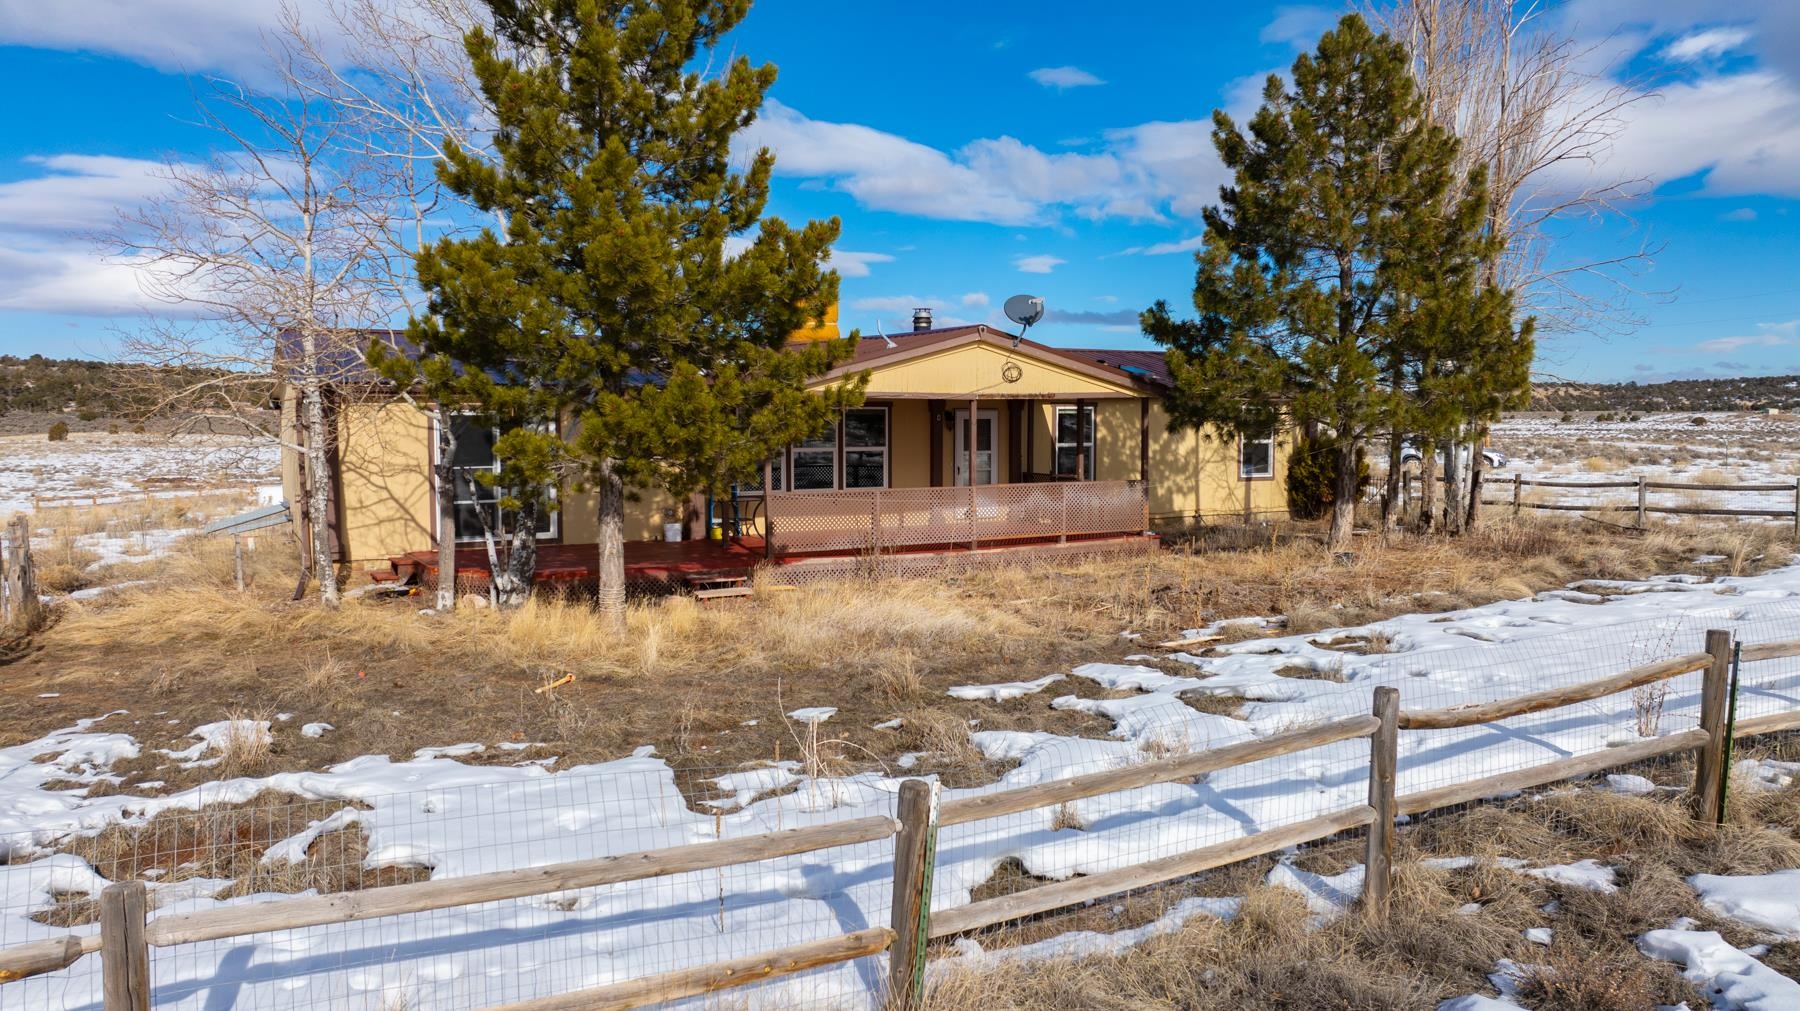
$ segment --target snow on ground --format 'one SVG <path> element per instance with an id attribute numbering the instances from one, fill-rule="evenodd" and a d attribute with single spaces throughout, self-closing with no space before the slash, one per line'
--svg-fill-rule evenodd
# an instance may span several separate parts
<path id="1" fill-rule="evenodd" d="M 1745 952 L 1727 943 L 1717 932 L 1676 929 L 1665 929 L 1648 932 L 1638 942 L 1644 954 L 1682 964 L 1684 977 L 1705 991 L 1715 1009 L 1742 1009 L 1746 1011 L 1790 1011 L 1800 1007 L 1800 984 L 1776 972 Z"/>
<path id="2" fill-rule="evenodd" d="M 1528 480 L 1591 481 L 1635 481 L 1640 475 L 1654 482 L 1786 485 L 1781 492 L 1704 492 L 1651 489 L 1647 503 L 1652 506 L 1688 505 L 1740 509 L 1792 509 L 1794 502 L 1793 484 L 1800 471 L 1800 421 L 1753 414 L 1723 413 L 1642 414 L 1637 420 L 1594 421 L 1592 414 L 1583 414 L 1564 424 L 1556 414 L 1512 415 L 1493 427 L 1493 447 L 1510 456 L 1506 465 L 1488 473 L 1489 498 L 1508 499 L 1514 473 Z M 1528 501 L 1636 506 L 1635 489 L 1526 488 L 1523 497 Z M 1705 418 L 1704 424 L 1692 424 L 1694 417 Z"/>
<path id="3" fill-rule="evenodd" d="M 816 780 L 791 767 L 719 771 L 732 806 L 690 809 L 670 767 L 646 748 L 629 758 L 552 773 L 543 763 L 466 765 L 435 748 L 403 761 L 366 755 L 320 771 L 228 780 L 162 797 L 94 796 L 52 781 L 102 782 L 110 763 L 138 753 L 129 735 L 107 733 L 103 717 L 0 753 L 0 945 L 64 933 L 31 919 L 78 867 L 54 853 L 59 839 L 278 790 L 320 803 L 276 849 L 293 855 L 325 830 L 319 819 L 353 817 L 367 837 L 366 867 L 423 867 L 436 879 L 659 848 L 892 812 L 901 778 L 876 772 Z M 1726 627 L 1750 643 L 1800 637 L 1800 565 L 1751 577 L 1610 584 L 1584 596 L 1550 593 L 1447 614 L 1403 616 L 1360 628 L 1254 639 L 1172 659 L 1192 670 L 1185 677 L 1134 664 L 1083 664 L 1067 674 L 1134 694 L 1102 701 L 1062 695 L 1045 704 L 1103 715 L 1115 724 L 1109 739 L 997 730 L 971 734 L 981 751 L 1018 763 L 988 787 L 944 791 L 947 798 L 1024 786 L 1368 712 L 1375 686 L 1396 686 L 1407 709 L 1461 705 L 1592 680 L 1626 667 L 1697 650 L 1706 628 Z M 514 901 L 184 947 L 152 956 L 160 1007 L 398 1004 L 420 1009 L 494 1004 L 565 992 L 887 923 L 892 845 L 886 841 L 717 870 Z M 1106 871 L 1243 836 L 1365 802 L 1367 742 L 1351 741 L 1206 775 L 942 830 L 932 896 L 937 909 L 961 904 L 1009 858 L 1046 879 Z M 1484 727 L 1402 734 L 1398 788 L 1405 794 L 1639 740 L 1629 693 Z M 871 1006 L 884 978 L 878 957 L 768 982 L 747 992 L 752 1007 Z M 0 1006 L 96 1006 L 100 964 L 89 958 L 48 978 L 0 987 Z M 1800 660 L 1745 663 L 1740 718 L 1800 707 Z M 1655 735 L 1696 725 L 1699 677 L 1673 681 Z M 217 899 L 192 886 L 162 909 L 202 909 L 267 900 L 269 895 Z M 1212 694 L 1242 701 L 1233 715 L 1199 711 L 1183 700 Z M 1374 633 L 1393 651 L 1366 655 L 1326 648 Z M 1354 882 L 1295 879 L 1324 904 Z M 269 729 L 275 740 L 304 731 L 303 715 Z M 1597 882 L 1600 867 L 1558 871 Z M 795 720 L 825 719 L 824 710 L 791 714 Z"/>
<path id="4" fill-rule="evenodd" d="M 145 493 L 174 496 L 192 494 L 201 488 L 266 486 L 277 477 L 278 452 L 271 443 L 237 437 L 75 433 L 66 442 L 52 443 L 42 435 L 0 437 L 0 516 L 32 511 L 34 498 L 49 506 L 62 502 L 86 504 L 97 498 L 103 503 Z"/>
<path id="5" fill-rule="evenodd" d="M 1699 893 L 1705 908 L 1718 915 L 1787 940 L 1800 940 L 1800 868 L 1761 875 L 1736 876 L 1696 875 L 1688 881 Z"/>

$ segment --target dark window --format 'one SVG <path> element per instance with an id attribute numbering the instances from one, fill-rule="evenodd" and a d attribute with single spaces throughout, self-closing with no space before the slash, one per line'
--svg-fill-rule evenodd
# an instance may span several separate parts
<path id="1" fill-rule="evenodd" d="M 1270 433 L 1262 436 L 1242 436 L 1240 443 L 1240 474 L 1242 478 L 1257 478 L 1272 477 L 1274 470 L 1274 434 Z"/>
<path id="2" fill-rule="evenodd" d="M 452 423 L 456 444 L 452 459 L 452 479 L 454 491 L 455 536 L 457 540 L 482 540 L 485 528 L 491 528 L 497 536 L 503 536 L 509 529 L 512 513 L 503 514 L 498 505 L 504 491 L 478 478 L 482 474 L 496 474 L 500 467 L 494 447 L 498 432 L 468 416 L 453 416 Z M 556 513 L 545 510 L 538 515 L 537 529 L 540 536 L 554 536 L 556 532 Z"/>
<path id="3" fill-rule="evenodd" d="M 794 490 L 813 490 L 832 489 L 836 488 L 836 426 L 832 425 L 818 436 L 802 441 L 791 450 L 793 478 Z"/>
<path id="4" fill-rule="evenodd" d="M 1094 431 L 1094 408 L 1090 406 L 1079 408 L 1072 406 L 1061 406 L 1056 409 L 1056 428 L 1054 474 L 1060 477 L 1076 477 L 1078 458 L 1083 462 L 1081 479 L 1092 480 L 1095 474 Z M 1085 424 L 1085 433 L 1078 426 L 1078 419 Z M 1083 446 L 1083 434 L 1087 437 Z"/>
<path id="5" fill-rule="evenodd" d="M 844 423 L 844 467 L 843 488 L 885 487 L 887 482 L 887 433 L 888 413 L 885 408 L 864 408 L 846 411 Z"/>

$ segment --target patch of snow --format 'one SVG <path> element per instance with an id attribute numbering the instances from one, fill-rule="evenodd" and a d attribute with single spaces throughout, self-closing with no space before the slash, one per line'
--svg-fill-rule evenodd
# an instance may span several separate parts
<path id="1" fill-rule="evenodd" d="M 1601 864 L 1591 858 L 1568 864 L 1525 869 L 1523 873 L 1562 884 L 1603 893 L 1617 892 L 1614 869 Z"/>
<path id="2" fill-rule="evenodd" d="M 946 692 L 950 697 L 965 700 L 1007 701 L 1039 692 L 1050 685 L 1064 679 L 1066 675 L 1062 673 L 1055 673 L 1030 681 L 1019 681 L 980 685 L 951 686 Z"/>
<path id="3" fill-rule="evenodd" d="M 1523 933 L 1526 940 L 1536 944 L 1547 946 L 1552 943 L 1554 933 L 1552 928 L 1544 927 L 1527 928 Z"/>
<path id="4" fill-rule="evenodd" d="M 1687 879 L 1700 895 L 1703 905 L 1717 915 L 1766 932 L 1787 940 L 1800 940 L 1800 868 L 1761 875 L 1728 876 L 1696 875 Z"/>
<path id="5" fill-rule="evenodd" d="M 1274 865 L 1266 879 L 1267 884 L 1295 891 L 1302 896 L 1316 923 L 1335 918 L 1353 905 L 1360 895 L 1365 872 L 1363 865 L 1357 864 L 1337 875 L 1327 876 L 1301 870 L 1285 862 Z"/>
<path id="6" fill-rule="evenodd" d="M 816 725 L 827 720 L 837 713 L 837 707 L 807 707 L 788 712 L 788 717 L 802 723 Z"/>
<path id="7" fill-rule="evenodd" d="M 1609 789 L 1614 792 L 1629 795 L 1645 795 L 1655 793 L 1658 788 L 1654 782 L 1644 777 L 1630 774 L 1611 774 L 1606 776 L 1606 782 Z"/>
<path id="8" fill-rule="evenodd" d="M 1198 915 L 1226 921 L 1237 915 L 1241 900 L 1237 898 L 1191 897 L 1178 901 L 1154 921 L 1138 927 L 1109 932 L 1071 931 L 1028 944 L 992 950 L 985 949 L 975 940 L 966 938 L 956 941 L 957 958 L 928 963 L 928 979 L 958 969 L 988 969 L 1005 963 L 1046 961 L 1056 959 L 1118 955 L 1157 936 L 1174 932 Z"/>
<path id="9" fill-rule="evenodd" d="M 303 725 L 301 729 L 302 736 L 309 738 L 320 738 L 327 732 L 336 729 L 332 724 L 324 722 L 311 722 Z"/>
<path id="10" fill-rule="evenodd" d="M 1717 932 L 1671 929 L 1649 931 L 1639 940 L 1638 947 L 1647 955 L 1680 964 L 1687 979 L 1704 990 L 1715 1009 L 1741 1009 L 1745 1011 L 1790 1011 L 1800 1007 L 1800 984 L 1776 972 L 1745 952 L 1725 942 Z"/>

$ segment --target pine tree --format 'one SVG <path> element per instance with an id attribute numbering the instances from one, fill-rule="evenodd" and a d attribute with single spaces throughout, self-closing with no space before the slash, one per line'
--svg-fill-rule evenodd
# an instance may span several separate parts
<path id="1" fill-rule="evenodd" d="M 1402 419 L 1409 393 L 1390 379 L 1395 355 L 1406 355 L 1404 322 L 1422 320 L 1426 299 L 1440 317 L 1456 314 L 1458 300 L 1474 299 L 1473 273 L 1447 269 L 1444 262 L 1479 251 L 1484 194 L 1477 177 L 1459 198 L 1451 197 L 1456 140 L 1425 120 L 1401 47 L 1350 14 L 1293 65 L 1291 87 L 1272 74 L 1246 134 L 1222 111 L 1214 111 L 1214 142 L 1234 181 L 1204 213 L 1206 227 L 1194 288 L 1195 320 L 1176 320 L 1162 301 L 1142 317 L 1146 332 L 1169 347 L 1175 385 L 1168 402 L 1173 424 L 1214 425 L 1240 432 L 1265 431 L 1280 419 L 1329 433 L 1335 454 L 1329 547 L 1346 548 L 1352 533 L 1361 459 L 1366 441 Z"/>
<path id="2" fill-rule="evenodd" d="M 862 395 L 858 382 L 818 395 L 804 391 L 804 382 L 848 358 L 848 340 L 787 350 L 787 338 L 837 298 L 837 275 L 822 266 L 840 229 L 836 219 L 793 228 L 763 215 L 774 156 L 758 150 L 740 173 L 730 165 L 730 141 L 755 118 L 776 70 L 738 57 L 714 75 L 690 69 L 748 14 L 749 0 L 488 0 L 494 30 L 472 30 L 465 39 L 475 78 L 495 113 L 494 161 L 447 144 L 441 175 L 446 188 L 505 223 L 502 233 L 441 241 L 418 258 L 419 279 L 430 298 L 431 315 L 414 321 L 408 333 L 422 346 L 445 394 L 473 400 L 505 430 L 496 448 L 521 527 L 534 510 L 554 507 L 547 490 L 562 476 L 593 485 L 599 500 L 598 598 L 603 611 L 623 620 L 623 528 L 626 482 L 683 495 L 751 478 L 779 448 L 820 431 Z M 731 256 L 726 243 L 761 224 L 755 240 Z M 579 417 L 573 434 L 546 430 L 541 423 Z"/>

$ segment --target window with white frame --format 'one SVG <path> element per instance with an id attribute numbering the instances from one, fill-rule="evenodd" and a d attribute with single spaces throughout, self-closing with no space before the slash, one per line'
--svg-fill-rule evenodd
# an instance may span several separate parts
<path id="1" fill-rule="evenodd" d="M 1092 481 L 1095 471 L 1093 444 L 1094 440 L 1094 407 L 1059 406 L 1056 410 L 1054 474 L 1059 477 L 1077 477 Z M 1081 465 L 1081 474 L 1077 474 L 1078 461 Z"/>
<path id="2" fill-rule="evenodd" d="M 887 486 L 888 436 L 888 411 L 885 407 L 852 409 L 845 412 L 843 427 L 843 488 L 877 488 Z"/>
<path id="3" fill-rule="evenodd" d="M 1240 437 L 1240 477 L 1246 479 L 1273 477 L 1274 471 L 1274 432 L 1260 435 L 1245 434 Z"/>
<path id="4" fill-rule="evenodd" d="M 478 541 L 484 538 L 484 529 L 492 529 L 496 537 L 508 534 L 513 514 L 498 507 L 505 493 L 503 489 L 479 479 L 480 474 L 498 474 L 501 462 L 495 450 L 499 430 L 480 423 L 473 416 L 457 415 L 451 418 L 455 447 L 451 460 L 455 535 L 456 541 Z M 557 533 L 557 513 L 544 509 L 538 516 L 537 529 L 539 537 L 554 537 Z"/>
<path id="5" fill-rule="evenodd" d="M 795 490 L 826 490 L 837 488 L 837 426 L 833 424 L 820 433 L 795 445 L 790 450 L 792 485 Z"/>

